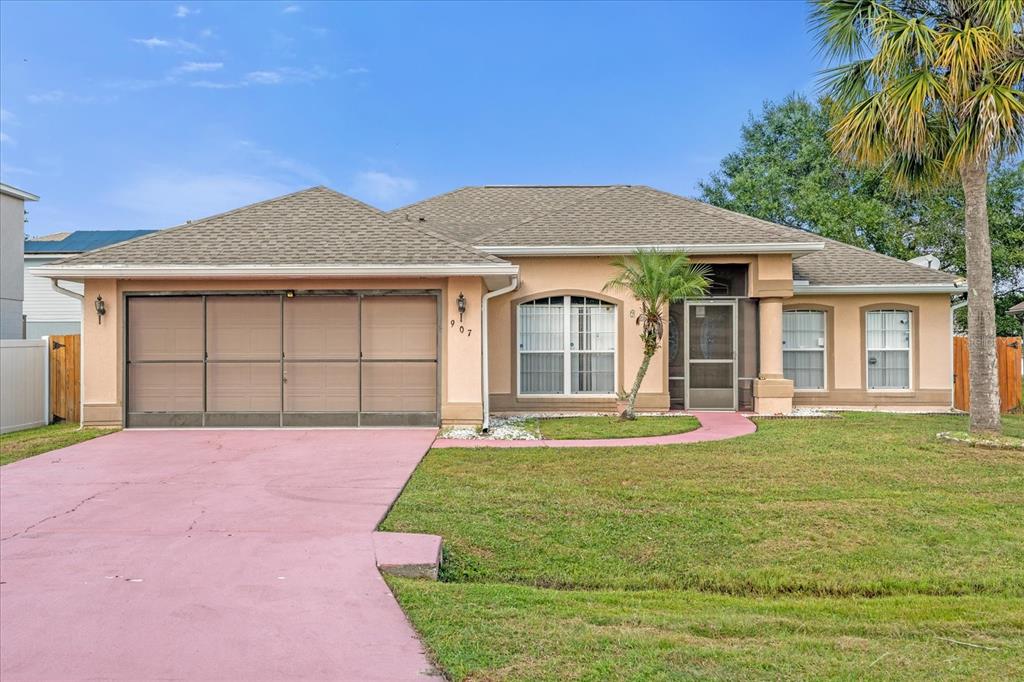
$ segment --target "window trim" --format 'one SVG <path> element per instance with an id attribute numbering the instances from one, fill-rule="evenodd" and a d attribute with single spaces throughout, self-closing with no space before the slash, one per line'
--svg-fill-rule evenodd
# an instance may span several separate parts
<path id="1" fill-rule="evenodd" d="M 543 293 L 514 301 L 515 332 L 513 336 L 514 359 L 513 370 L 515 377 L 516 397 L 520 399 L 582 399 L 595 398 L 604 399 L 617 397 L 617 391 L 606 393 L 573 393 L 571 389 L 572 383 L 572 353 L 606 353 L 609 351 L 578 351 L 571 348 L 570 340 L 572 332 L 571 325 L 571 298 L 576 297 L 590 298 L 612 307 L 612 329 L 614 336 L 614 346 L 612 352 L 613 388 L 619 386 L 620 337 L 619 328 L 621 303 L 589 292 L 580 291 Z M 524 305 L 528 305 L 536 300 L 562 298 L 563 318 L 563 393 L 523 393 L 521 388 L 522 368 L 521 356 L 525 352 L 520 347 L 520 336 L 522 329 L 520 309 Z M 525 351 L 528 354 L 553 354 L 558 351 Z"/>
<path id="2" fill-rule="evenodd" d="M 863 378 L 865 391 L 874 394 L 894 393 L 899 394 L 910 394 L 915 392 L 915 380 L 917 376 L 915 369 L 915 346 L 918 336 L 916 327 L 917 313 L 917 308 L 899 304 L 876 304 L 862 308 L 862 357 L 864 364 Z M 873 350 L 893 350 L 900 351 L 904 349 L 871 349 L 868 344 L 868 320 L 870 314 L 880 312 L 902 312 L 907 314 L 909 339 L 908 347 L 905 349 L 907 353 L 907 388 L 895 388 L 891 387 L 871 388 L 869 380 L 869 353 Z"/>
<path id="3" fill-rule="evenodd" d="M 792 349 L 787 352 L 822 352 L 822 388 L 796 388 L 794 383 L 794 392 L 816 394 L 828 393 L 830 389 L 829 376 L 829 357 L 830 344 L 829 340 L 830 324 L 830 310 L 823 308 L 804 306 L 794 306 L 783 310 L 783 345 L 785 340 L 784 322 L 786 313 L 799 312 L 810 312 L 822 314 L 822 328 L 824 343 L 820 349 Z M 785 370 L 785 353 L 787 349 L 783 346 L 783 373 Z"/>

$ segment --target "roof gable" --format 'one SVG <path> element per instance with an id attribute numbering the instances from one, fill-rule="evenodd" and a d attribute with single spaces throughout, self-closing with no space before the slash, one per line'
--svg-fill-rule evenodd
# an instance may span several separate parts
<path id="1" fill-rule="evenodd" d="M 359 266 L 372 265 L 399 266 L 503 263 L 499 259 L 482 253 L 447 236 L 412 223 L 395 222 L 376 209 L 325 187 L 314 187 L 151 234 L 126 242 L 63 260 L 57 266 L 234 266 L 249 265 L 272 266 Z"/>

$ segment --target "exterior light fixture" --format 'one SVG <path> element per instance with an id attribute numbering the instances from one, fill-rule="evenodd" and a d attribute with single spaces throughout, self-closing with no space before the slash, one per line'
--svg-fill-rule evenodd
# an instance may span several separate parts
<path id="1" fill-rule="evenodd" d="M 101 295 L 98 295 L 94 304 L 98 319 L 98 324 L 102 324 L 102 318 L 106 313 L 106 307 Z"/>
<path id="2" fill-rule="evenodd" d="M 287 290 L 285 293 L 286 298 L 294 298 L 295 296 L 295 291 L 293 290 Z"/>
<path id="3" fill-rule="evenodd" d="M 463 320 L 464 314 L 465 314 L 467 305 L 467 301 L 463 293 L 461 291 L 457 299 L 457 308 L 459 313 L 460 319 L 460 324 Z"/>

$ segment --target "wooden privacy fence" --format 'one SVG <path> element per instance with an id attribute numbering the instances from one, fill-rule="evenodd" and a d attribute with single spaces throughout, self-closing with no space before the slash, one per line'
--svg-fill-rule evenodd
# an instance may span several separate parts
<path id="1" fill-rule="evenodd" d="M 48 419 L 48 406 L 46 396 L 47 357 L 46 342 L 41 340 L 0 340 L 0 434 L 45 425 Z"/>
<path id="2" fill-rule="evenodd" d="M 80 335 L 49 336 L 49 354 L 50 372 L 49 376 L 50 410 L 54 421 L 78 422 L 80 418 L 81 362 L 81 351 Z"/>
<path id="3" fill-rule="evenodd" d="M 1000 403 L 1001 411 L 1005 413 L 1013 410 L 1021 405 L 1022 375 L 1022 339 L 1018 337 L 999 337 L 996 341 Z M 954 336 L 954 408 L 968 412 L 970 408 L 969 365 L 968 338 Z"/>

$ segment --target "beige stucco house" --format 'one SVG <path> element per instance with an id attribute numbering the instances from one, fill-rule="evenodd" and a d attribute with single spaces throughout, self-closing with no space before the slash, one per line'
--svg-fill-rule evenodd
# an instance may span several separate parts
<path id="1" fill-rule="evenodd" d="M 948 408 L 952 400 L 951 296 L 963 292 L 954 276 L 642 186 L 471 186 L 387 213 L 320 186 L 35 268 L 35 275 L 84 284 L 83 414 L 85 423 L 137 426 L 310 426 L 481 423 L 494 411 L 613 411 L 617 392 L 631 382 L 642 356 L 635 322 L 638 304 L 622 291 L 604 291 L 614 257 L 642 247 L 684 252 L 714 268 L 709 297 L 670 305 L 668 336 L 641 388 L 641 409 L 741 410 L 783 414 L 800 405 L 826 406 Z"/>

